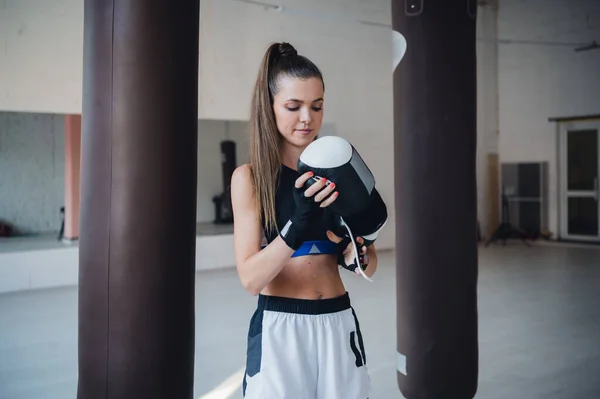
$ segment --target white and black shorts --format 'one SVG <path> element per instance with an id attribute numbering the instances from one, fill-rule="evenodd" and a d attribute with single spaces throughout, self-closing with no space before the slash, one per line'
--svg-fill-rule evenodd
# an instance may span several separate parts
<path id="1" fill-rule="evenodd" d="M 370 378 L 368 373 L 363 339 L 356 314 L 347 294 L 332 299 L 308 300 L 259 295 L 257 309 L 251 319 L 248 335 L 246 369 L 243 384 L 243 391 L 245 399 L 368 399 L 370 392 Z"/>

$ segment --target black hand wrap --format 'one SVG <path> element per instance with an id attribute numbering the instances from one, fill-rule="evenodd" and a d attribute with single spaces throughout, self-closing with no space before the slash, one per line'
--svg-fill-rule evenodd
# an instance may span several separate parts
<path id="1" fill-rule="evenodd" d="M 351 242 L 351 239 L 345 236 L 342 241 L 337 244 L 338 249 L 337 254 L 337 263 L 342 267 L 350 271 L 355 272 L 358 266 L 356 263 L 356 256 L 353 256 L 352 263 L 348 264 L 346 263 L 345 256 L 343 253 Z M 361 269 L 364 271 L 368 265 L 363 264 L 365 256 L 364 254 L 360 254 L 360 250 L 364 244 L 361 245 L 358 241 L 355 240 L 356 248 L 357 251 Z M 354 253 L 354 249 L 350 252 Z"/>
<path id="2" fill-rule="evenodd" d="M 293 189 L 296 206 L 296 211 L 281 230 L 280 235 L 287 245 L 291 248 L 295 250 L 299 248 L 305 240 L 306 235 L 313 219 L 321 209 L 318 202 L 315 201 L 314 196 L 308 197 L 304 196 L 305 186 L 299 189 L 295 187 Z"/>

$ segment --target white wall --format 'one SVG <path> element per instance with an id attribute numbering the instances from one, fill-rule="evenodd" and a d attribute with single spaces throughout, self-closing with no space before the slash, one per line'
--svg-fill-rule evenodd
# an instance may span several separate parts
<path id="1" fill-rule="evenodd" d="M 558 230 L 557 154 L 555 125 L 547 121 L 549 117 L 600 113 L 600 50 L 585 52 L 574 52 L 575 45 L 513 43 L 509 41 L 531 41 L 557 43 L 590 43 L 594 40 L 600 41 L 600 1 L 524 0 L 500 0 L 498 27 L 498 37 L 506 41 L 498 44 L 499 130 L 499 147 L 501 162 L 549 161 L 549 198 L 550 230 L 556 234 Z"/>
<path id="2" fill-rule="evenodd" d="M 36 249 L 36 242 L 21 243 L 20 248 L 4 247 L 0 252 L 0 293 L 23 291 L 35 289 L 74 286 L 78 285 L 79 267 L 79 252 L 77 244 L 62 245 L 54 241 L 40 240 Z M 233 245 L 233 234 L 221 234 L 217 235 L 202 235 L 196 237 L 195 271 L 228 268 L 235 264 L 235 258 L 234 253 L 231 249 Z M 1 243 L 10 247 L 12 243 Z"/>
<path id="3" fill-rule="evenodd" d="M 0 2 L 0 74 L 0 110 L 49 113 L 77 114 L 81 112 L 81 102 L 83 54 L 83 0 L 5 0 Z"/>
<path id="4" fill-rule="evenodd" d="M 61 224 L 59 209 L 64 205 L 65 178 L 64 145 L 64 116 L 55 114 L 41 114 L 0 112 L 0 219 L 14 225 L 23 233 L 58 232 Z"/>
<path id="5" fill-rule="evenodd" d="M 282 12 L 234 0 L 202 0 L 200 14 L 199 119 L 247 121 L 251 90 L 263 52 L 271 41 L 289 41 L 303 54 L 313 59 L 323 71 L 326 85 L 325 121 L 336 126 L 337 134 L 348 139 L 354 144 L 377 177 L 378 186 L 390 209 L 390 220 L 379 246 L 388 247 L 394 244 L 393 167 L 391 45 L 391 28 L 362 23 L 357 20 L 387 25 L 391 23 L 391 0 L 373 0 L 354 2 L 343 0 L 284 0 L 272 2 L 284 6 Z M 0 110 L 15 110 L 28 112 L 81 113 L 81 99 L 83 24 L 83 2 L 78 0 L 4 0 L 0 5 L 0 42 L 7 43 L 0 51 Z M 219 185 L 208 186 L 210 190 L 221 189 Z M 200 210 L 203 214 L 205 207 L 203 203 Z"/>

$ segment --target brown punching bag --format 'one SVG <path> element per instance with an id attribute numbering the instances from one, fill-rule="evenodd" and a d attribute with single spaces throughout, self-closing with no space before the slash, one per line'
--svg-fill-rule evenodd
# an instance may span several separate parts
<path id="1" fill-rule="evenodd" d="M 84 0 L 84 9 L 81 204 L 79 262 L 78 399 L 192 398 L 194 374 L 194 295 L 197 164 L 199 0 L 164 1 L 160 0 Z"/>
<path id="2" fill-rule="evenodd" d="M 472 399 L 477 391 L 478 371 L 477 279 L 478 269 L 476 179 L 476 0 L 392 0 L 392 18 L 394 41 L 394 73 L 393 77 L 394 105 L 396 240 L 397 296 L 397 377 L 400 390 L 407 399 Z"/>

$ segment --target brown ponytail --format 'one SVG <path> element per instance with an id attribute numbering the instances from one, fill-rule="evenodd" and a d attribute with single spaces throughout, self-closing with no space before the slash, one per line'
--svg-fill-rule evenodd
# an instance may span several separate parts
<path id="1" fill-rule="evenodd" d="M 257 212 L 267 232 L 277 230 L 275 215 L 275 193 L 277 188 L 281 163 L 281 157 L 280 150 L 282 137 L 278 131 L 273 108 L 273 97 L 278 91 L 278 79 L 282 76 L 289 76 L 304 79 L 316 77 L 323 81 L 320 70 L 309 60 L 305 57 L 297 54 L 296 49 L 288 43 L 273 43 L 267 49 L 263 57 L 255 84 L 251 102 L 250 125 L 250 160 L 257 206 Z"/>

